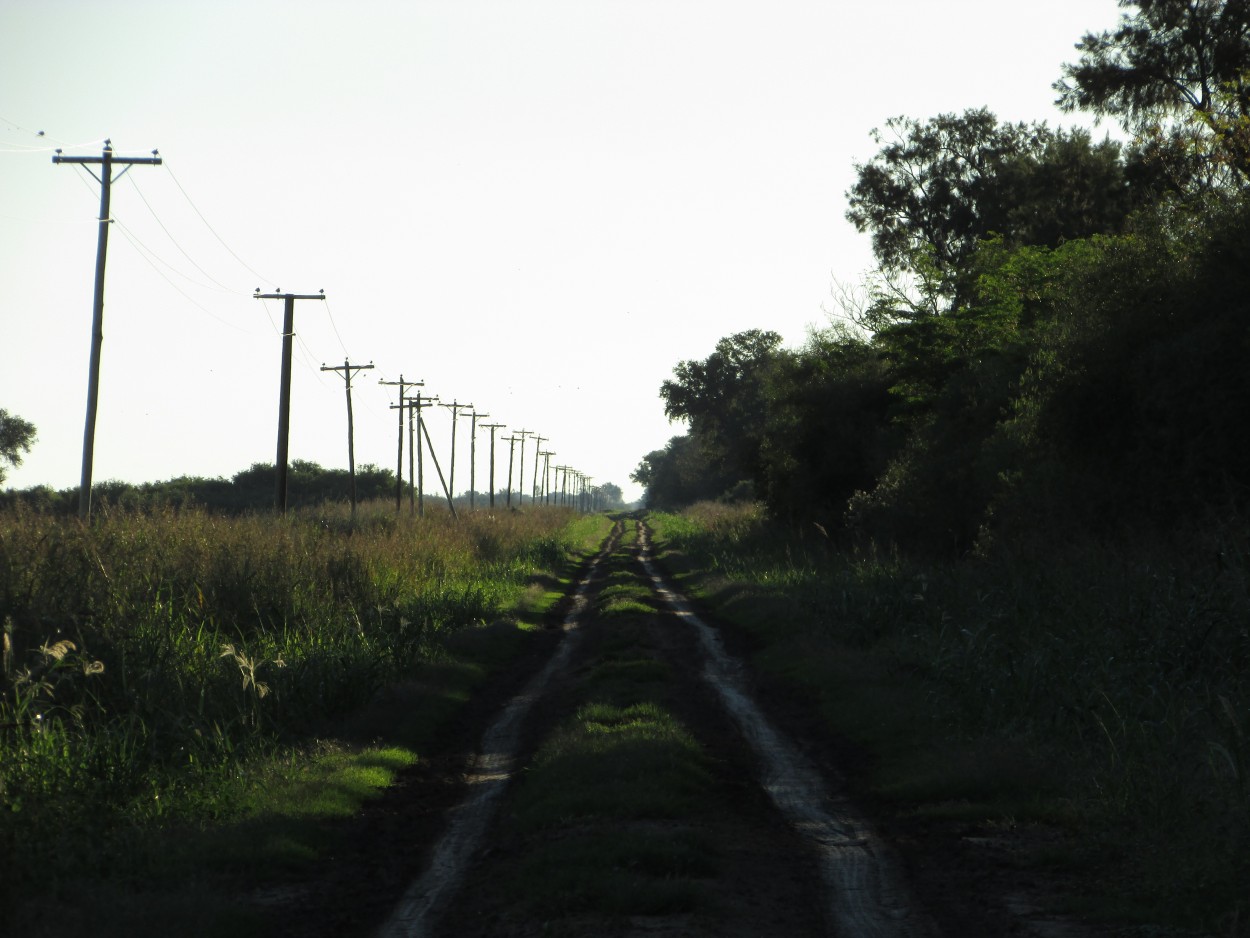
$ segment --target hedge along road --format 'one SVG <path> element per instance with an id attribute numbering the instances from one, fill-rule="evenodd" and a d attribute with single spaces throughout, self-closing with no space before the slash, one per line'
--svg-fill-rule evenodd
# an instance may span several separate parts
<path id="1" fill-rule="evenodd" d="M 697 616 L 686 600 L 669 587 L 651 560 L 648 528 L 637 520 L 630 532 L 618 527 L 574 590 L 559 642 L 543 668 L 515 695 L 487 730 L 466 775 L 466 791 L 422 872 L 400 900 L 379 936 L 672 935 L 705 936 L 789 935 L 884 936 L 910 938 L 935 934 L 926 918 L 913 909 L 886 849 L 866 823 L 753 701 L 748 674 L 725 649 L 716 630 Z"/>

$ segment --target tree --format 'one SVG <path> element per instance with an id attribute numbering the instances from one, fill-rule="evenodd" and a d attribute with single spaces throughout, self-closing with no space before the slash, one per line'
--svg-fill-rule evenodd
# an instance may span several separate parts
<path id="1" fill-rule="evenodd" d="M 1130 186 L 1130 173 L 1119 144 L 1108 139 L 1095 144 L 1086 130 L 1053 130 L 1044 123 L 1001 124 L 992 112 L 982 108 L 920 121 L 900 116 L 886 122 L 886 133 L 874 129 L 873 140 L 883 146 L 869 162 L 855 165 L 858 179 L 847 195 L 850 204 L 846 216 L 861 232 L 869 231 L 882 276 L 875 281 L 874 305 L 888 322 L 893 308 L 905 318 L 940 312 L 945 299 L 958 306 L 972 286 L 963 275 L 979 241 L 998 233 L 1014 243 L 1054 246 L 1062 241 L 1121 230 L 1130 211 L 1152 194 L 1151 186 Z M 919 283 L 918 301 L 898 287 L 900 273 L 912 276 Z"/>
<path id="2" fill-rule="evenodd" d="M 613 483 L 608 482 L 595 487 L 595 490 L 602 507 L 610 509 L 622 507 L 624 504 L 623 493 L 620 487 Z"/>
<path id="3" fill-rule="evenodd" d="M 1063 65 L 1063 77 L 1052 86 L 1060 94 L 1056 103 L 1067 112 L 1079 109 L 1119 119 L 1134 134 L 1156 136 L 1159 128 L 1178 116 L 1192 118 L 1205 132 L 1212 159 L 1228 167 L 1243 184 L 1250 176 L 1250 84 L 1250 3 L 1245 0 L 1120 0 L 1121 7 L 1138 9 L 1134 14 L 1124 14 L 1117 30 L 1086 34 L 1076 47 L 1081 53 L 1078 63 Z M 1180 131 L 1163 135 L 1172 147 L 1184 144 L 1185 133 Z"/>
<path id="4" fill-rule="evenodd" d="M 767 396 L 767 374 L 780 352 L 782 337 L 775 332 L 753 329 L 721 339 L 706 361 L 681 361 L 674 370 L 675 379 L 664 381 L 659 394 L 665 403 L 665 414 L 672 420 L 685 420 L 705 454 L 724 463 L 725 473 L 734 477 L 734 481 L 759 478 L 759 447 Z"/>
<path id="5" fill-rule="evenodd" d="M 722 463 L 712 460 L 694 437 L 688 434 L 671 438 L 663 449 L 648 453 L 630 476 L 631 480 L 643 486 L 645 490 L 643 501 L 646 507 L 661 510 L 675 510 L 698 501 L 715 499 L 723 495 L 735 479 L 726 474 Z"/>
<path id="6" fill-rule="evenodd" d="M 7 466 L 17 467 L 21 465 L 23 454 L 28 453 L 36 439 L 36 429 L 34 425 L 4 409 L 0 409 L 0 482 L 4 482 L 7 472 Z"/>
<path id="7" fill-rule="evenodd" d="M 867 338 L 843 325 L 832 325 L 822 330 L 813 330 L 802 347 L 779 361 L 773 381 L 773 393 L 764 427 L 761 457 L 766 485 L 759 494 L 775 515 L 818 522 L 830 530 L 840 523 L 848 499 L 856 490 L 871 488 L 890 451 L 893 432 L 890 419 L 889 375 L 885 361 Z"/>

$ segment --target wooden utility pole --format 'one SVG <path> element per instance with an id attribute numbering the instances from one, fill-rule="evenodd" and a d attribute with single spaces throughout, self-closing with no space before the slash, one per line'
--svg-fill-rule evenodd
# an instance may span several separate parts
<path id="1" fill-rule="evenodd" d="M 489 468 L 490 485 L 489 498 L 489 507 L 493 510 L 495 506 L 495 434 L 496 430 L 505 426 L 504 424 L 498 423 L 492 424 L 483 424 L 482 426 L 489 429 L 491 436 Z"/>
<path id="2" fill-rule="evenodd" d="M 403 456 L 403 448 L 405 392 L 407 388 L 424 386 L 424 382 L 406 382 L 401 372 L 399 381 L 390 381 L 380 380 L 379 384 L 385 386 L 398 386 L 399 390 L 398 404 L 390 408 L 398 410 L 398 432 L 396 482 L 396 507 L 397 515 L 402 509 Z"/>
<path id="3" fill-rule="evenodd" d="M 515 432 L 505 440 L 509 443 L 509 464 L 508 479 L 506 493 L 506 507 L 511 511 L 512 493 L 512 481 L 515 449 L 515 445 L 518 439 Z"/>
<path id="4" fill-rule="evenodd" d="M 86 166 L 97 165 L 101 167 L 99 177 L 87 169 L 101 185 L 101 189 L 93 306 L 93 314 L 86 414 L 79 498 L 79 517 L 85 520 L 90 517 L 95 427 L 97 419 L 99 379 L 103 331 L 103 306 L 108 234 L 110 222 L 111 186 L 114 181 L 113 166 L 118 163 L 126 166 L 116 178 L 120 179 L 132 165 L 159 165 L 163 162 L 154 148 L 150 157 L 119 157 L 114 155 L 110 140 L 105 139 L 101 157 L 65 156 L 58 147 L 52 159 L 54 164 L 66 163 Z"/>
<path id="5" fill-rule="evenodd" d="M 480 417 L 489 417 L 489 414 L 478 414 L 475 409 L 471 414 L 471 453 L 470 476 L 470 509 L 473 510 L 475 506 L 475 492 L 476 486 L 475 477 L 476 455 L 476 437 L 477 419 Z"/>
<path id="6" fill-rule="evenodd" d="M 293 320 L 295 300 L 325 300 L 324 289 L 316 295 L 301 295 L 277 292 L 269 294 L 261 294 L 258 287 L 253 296 L 258 299 L 284 299 L 284 316 L 279 411 L 279 419 L 275 479 L 275 505 L 279 511 L 285 512 L 287 507 L 287 488 L 292 354 L 294 333 Z"/>
<path id="7" fill-rule="evenodd" d="M 456 430 L 457 418 L 459 409 L 472 408 L 473 404 L 462 404 L 454 399 L 451 404 L 439 404 L 450 409 L 452 414 L 452 429 L 450 463 L 448 481 L 448 485 L 454 496 L 454 478 L 456 443 Z"/>
<path id="8" fill-rule="evenodd" d="M 433 445 L 423 421 L 418 421 L 420 431 L 424 436 L 426 444 L 429 446 L 432 458 L 447 499 L 451 515 L 455 518 L 458 517 L 456 512 L 452 495 L 447 483 L 444 479 Z"/>
<path id="9" fill-rule="evenodd" d="M 518 507 L 523 505 L 524 458 L 525 444 L 525 437 L 532 434 L 534 431 L 522 430 L 514 430 L 514 436 L 519 435 L 519 441 L 521 449 L 519 465 L 517 491 L 518 495 Z M 511 475 L 510 477 L 510 486 L 511 484 Z"/>
<path id="10" fill-rule="evenodd" d="M 438 396 L 424 397 L 419 392 L 415 399 L 409 399 L 410 413 L 410 436 L 412 426 L 411 411 L 415 407 L 417 424 L 419 431 L 415 446 L 416 450 L 417 473 L 416 478 L 416 493 L 417 513 L 419 517 L 424 517 L 424 499 L 423 495 L 424 485 L 423 455 L 425 446 L 421 441 L 424 430 L 422 410 L 436 405 L 439 400 Z M 411 459 L 412 445 L 410 441 L 410 480 L 411 478 Z"/>
<path id="11" fill-rule="evenodd" d="M 539 458 L 541 455 L 541 443 L 550 439 L 535 434 L 536 447 L 534 468 L 532 486 L 532 498 L 536 503 L 538 499 L 536 494 L 537 490 L 537 479 Z"/>
<path id="12" fill-rule="evenodd" d="M 357 499 L 354 452 L 354 429 L 351 390 L 351 381 L 356 371 L 374 369 L 372 362 L 366 365 L 351 365 L 349 360 L 345 358 L 344 366 L 321 366 L 321 371 L 331 371 L 342 372 L 345 381 L 347 413 L 350 497 L 351 515 L 353 523 L 356 517 Z"/>
<path id="13" fill-rule="evenodd" d="M 567 483 L 570 467 L 566 466 L 557 466 L 556 468 L 558 481 L 556 486 L 559 493 L 559 499 L 558 503 L 561 507 L 565 506 L 567 499 Z"/>
<path id="14" fill-rule="evenodd" d="M 540 493 L 544 504 L 549 504 L 549 489 L 550 457 L 556 453 L 553 451 L 544 451 L 539 454 L 544 458 L 543 478 Z"/>

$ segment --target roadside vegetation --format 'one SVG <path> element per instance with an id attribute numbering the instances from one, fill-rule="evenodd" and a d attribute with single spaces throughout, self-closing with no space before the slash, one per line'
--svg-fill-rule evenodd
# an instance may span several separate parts
<path id="1" fill-rule="evenodd" d="M 1082 887 L 1063 898 L 1068 910 L 1108 921 L 1176 925 L 1219 935 L 1243 935 L 1250 868 L 1250 638 L 1250 544 L 1241 526 L 1210 533 L 1204 549 L 1179 557 L 1168 543 L 1142 542 L 1114 550 L 1085 539 L 1032 554 L 999 548 L 985 557 L 938 560 L 838 549 L 822 538 L 769 522 L 759 506 L 704 503 L 679 514 L 652 514 L 661 559 L 688 591 L 747 636 L 754 665 L 805 700 L 826 730 L 858 749 L 856 785 L 887 813 L 922 821 L 967 821 L 1021 834 L 1019 862 L 1081 876 Z"/>
<path id="2" fill-rule="evenodd" d="M 332 847 L 334 832 L 325 819 L 350 815 L 414 761 L 492 671 L 518 654 L 577 564 L 597 548 L 610 523 L 601 516 L 579 516 L 561 509 L 469 514 L 456 521 L 438 510 L 419 520 L 395 517 L 393 505 L 373 503 L 351 524 L 346 506 L 303 511 L 287 516 L 224 517 L 196 509 L 102 512 L 91 525 L 18 506 L 0 514 L 0 621 L 3 625 L 3 670 L 0 674 L 0 852 L 12 859 L 0 885 L 0 923 L 16 934 L 167 934 L 194 920 L 205 934 L 263 930 L 238 883 L 254 889 L 286 870 L 314 861 Z"/>
<path id="3" fill-rule="evenodd" d="M 838 284 L 832 321 L 794 348 L 763 327 L 723 337 L 705 359 L 679 362 L 659 390 L 668 415 L 689 429 L 645 457 L 635 473 L 667 547 L 713 578 L 700 580 L 703 597 L 745 624 L 758 643 L 759 663 L 798 688 L 837 731 L 872 752 L 871 791 L 917 811 L 1033 819 L 1081 830 L 1089 849 L 1062 849 L 1064 869 L 1090 864 L 1103 915 L 1176 922 L 1222 936 L 1250 934 L 1250 629 L 1250 436 L 1244 430 L 1250 382 L 1250 11 L 1226 0 L 1124 0 L 1121 22 L 1085 36 L 1054 86 L 1060 107 L 1119 122 L 1123 135 L 1099 141 L 1084 130 L 1004 122 L 982 107 L 923 119 L 884 115 L 876 154 L 856 167 L 845 216 L 870 238 L 877 265 L 859 284 Z"/>

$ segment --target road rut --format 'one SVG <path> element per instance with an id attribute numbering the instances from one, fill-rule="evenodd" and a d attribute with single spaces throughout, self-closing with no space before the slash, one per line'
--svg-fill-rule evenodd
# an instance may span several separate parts
<path id="1" fill-rule="evenodd" d="M 655 935 L 829 934 L 843 938 L 922 938 L 936 933 L 925 917 L 914 909 L 888 850 L 869 825 L 771 720 L 753 697 L 745 669 L 726 650 L 715 628 L 695 614 L 688 601 L 669 586 L 650 557 L 649 531 L 637 521 L 632 545 L 621 548 L 621 525 L 578 584 L 559 640 L 546 664 L 506 706 L 486 732 L 465 777 L 465 795 L 450 815 L 445 832 L 431 850 L 425 870 L 408 888 L 378 936 L 590 934 Z M 591 672 L 617 621 L 604 618 L 595 607 L 597 584 L 626 570 L 650 586 L 653 611 L 631 623 L 653 654 L 673 667 L 672 709 L 708 750 L 718 771 L 715 813 L 688 821 L 718 849 L 722 864 L 706 885 L 712 901 L 696 913 L 565 917 L 554 923 L 515 909 L 495 885 L 507 878 L 516 858 L 533 854 L 538 844 L 507 830 L 509 787 L 543 739 L 572 712 L 580 676 Z"/>

